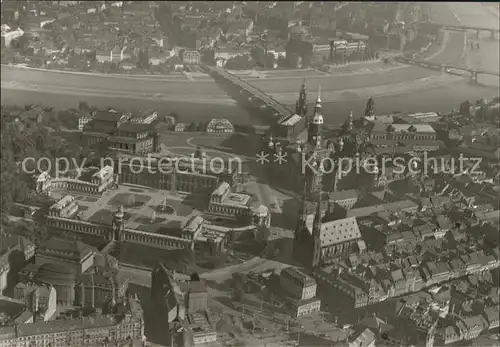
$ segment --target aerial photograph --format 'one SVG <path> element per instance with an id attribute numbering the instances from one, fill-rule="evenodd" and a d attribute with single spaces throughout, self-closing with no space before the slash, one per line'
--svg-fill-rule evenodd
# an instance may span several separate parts
<path id="1" fill-rule="evenodd" d="M 0 347 L 443 347 L 500 347 L 500 2 L 264 1 L 55 1 L 1 0 L 0 303 Z"/>

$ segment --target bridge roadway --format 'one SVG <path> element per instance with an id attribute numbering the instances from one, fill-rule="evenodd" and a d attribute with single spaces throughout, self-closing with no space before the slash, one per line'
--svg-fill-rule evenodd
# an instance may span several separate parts
<path id="1" fill-rule="evenodd" d="M 499 34 L 500 30 L 499 28 L 495 28 L 479 27 L 474 26 L 454 25 L 443 25 L 432 23 L 431 23 L 439 27 L 444 30 L 455 31 L 468 31 L 468 30 L 481 32 L 482 31 L 487 31 L 489 32 Z M 419 24 L 424 25 L 428 25 L 429 23 L 423 22 L 419 22 Z"/>
<path id="2" fill-rule="evenodd" d="M 256 98 L 263 102 L 266 106 L 274 111 L 281 116 L 286 116 L 290 115 L 294 112 L 286 106 L 280 103 L 273 98 L 256 87 L 250 84 L 245 81 L 221 68 L 203 65 L 205 69 L 213 74 L 217 74 L 230 82 L 236 85 L 248 93 L 254 98 Z"/>
<path id="3" fill-rule="evenodd" d="M 496 76 L 500 77 L 500 72 L 496 71 L 460 66 L 455 66 L 447 64 L 442 64 L 425 61 L 417 60 L 409 58 L 403 57 L 398 57 L 395 59 L 399 62 L 414 65 L 433 70 L 440 70 L 449 74 L 457 74 L 450 71 L 450 69 L 457 70 L 461 70 L 470 73 L 472 79 L 474 79 L 477 83 L 477 75 L 481 74 L 484 75 L 489 75 Z"/>

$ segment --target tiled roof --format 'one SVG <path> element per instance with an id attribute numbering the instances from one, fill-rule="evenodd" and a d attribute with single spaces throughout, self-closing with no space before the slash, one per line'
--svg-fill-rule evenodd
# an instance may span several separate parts
<path id="1" fill-rule="evenodd" d="M 358 198 L 358 194 L 356 190 L 354 189 L 351 189 L 347 190 L 342 190 L 335 192 L 333 192 L 329 193 L 329 200 L 334 201 L 338 201 L 350 199 L 354 199 Z"/>
<path id="2" fill-rule="evenodd" d="M 73 240 L 63 240 L 54 238 L 50 238 L 44 245 L 40 247 L 40 251 L 50 253 L 54 252 L 57 253 L 66 254 L 79 260 L 84 258 L 91 253 L 94 249 L 93 247 L 79 241 Z"/>
<path id="3" fill-rule="evenodd" d="M 123 114 L 117 112 L 113 112 L 109 111 L 99 110 L 100 111 L 96 111 L 94 118 L 96 120 L 106 121 L 113 122 L 118 122 L 123 115 Z"/>
<path id="4" fill-rule="evenodd" d="M 285 273 L 291 277 L 292 277 L 302 282 L 304 286 L 311 286 L 317 283 L 316 282 L 312 277 L 311 277 L 305 274 L 301 271 L 297 269 L 292 267 L 288 267 L 281 270 L 282 273 Z"/>
<path id="5" fill-rule="evenodd" d="M 321 224 L 321 239 L 322 247 L 326 247 L 337 244 L 355 240 L 360 239 L 361 235 L 357 221 L 355 217 L 346 218 L 332 221 L 325 223 Z M 306 226 L 311 233 L 313 229 L 314 215 L 309 215 L 306 222 Z"/>

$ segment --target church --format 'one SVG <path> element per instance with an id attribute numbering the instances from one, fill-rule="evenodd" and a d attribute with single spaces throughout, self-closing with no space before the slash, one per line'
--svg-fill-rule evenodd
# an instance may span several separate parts
<path id="1" fill-rule="evenodd" d="M 294 190 L 298 187 L 302 187 L 307 184 L 307 200 L 315 200 L 315 192 L 322 189 L 324 178 L 323 172 L 327 172 L 334 171 L 327 167 L 321 168 L 317 165 L 329 163 L 323 159 L 330 158 L 340 144 L 327 140 L 323 130 L 324 121 L 322 113 L 321 88 L 320 86 L 313 110 L 312 115 L 307 116 L 307 88 L 303 83 L 297 103 L 296 116 L 302 118 L 301 127 L 302 131 L 296 137 L 295 143 L 285 139 L 283 146 L 279 139 L 273 138 L 272 133 L 264 146 L 263 150 L 271 155 L 276 157 L 280 152 L 285 153 L 286 163 L 271 163 L 268 167 L 272 172 L 272 176 L 279 178 L 275 183 L 285 188 Z"/>
<path id="2" fill-rule="evenodd" d="M 293 258 L 306 267 L 313 268 L 331 263 L 337 257 L 342 254 L 347 254 L 355 252 L 362 252 L 367 248 L 362 238 L 356 217 L 351 217 L 323 222 L 323 215 L 321 207 L 321 199 L 319 195 L 315 214 L 308 214 L 305 207 L 307 202 L 303 198 L 303 211 L 298 221 L 293 244 Z"/>
<path id="3" fill-rule="evenodd" d="M 332 149 L 325 145 L 322 132 L 322 128 L 324 121 L 322 114 L 321 96 L 319 90 L 312 118 L 307 123 L 307 140 L 301 154 L 311 164 L 304 168 L 304 180 L 303 185 L 304 189 L 301 210 L 294 237 L 294 258 L 306 267 L 315 267 L 324 265 L 332 262 L 334 258 L 341 254 L 346 254 L 365 250 L 366 246 L 363 240 L 355 217 L 333 220 L 323 223 L 322 178 L 326 168 L 322 167 L 322 160 L 332 154 Z M 316 212 L 311 214 L 307 206 L 310 201 L 316 201 Z"/>

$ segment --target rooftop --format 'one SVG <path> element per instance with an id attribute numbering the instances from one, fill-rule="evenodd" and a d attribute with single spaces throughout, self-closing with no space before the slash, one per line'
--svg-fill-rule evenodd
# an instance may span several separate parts
<path id="1" fill-rule="evenodd" d="M 69 331 L 74 331 L 90 329 L 96 329 L 114 325 L 116 321 L 112 318 L 103 316 L 86 318 L 79 318 L 64 320 L 58 320 L 46 322 L 36 322 L 32 324 L 24 324 L 18 325 L 18 336 L 20 337 L 54 333 L 65 333 Z"/>
<path id="2" fill-rule="evenodd" d="M 222 204 L 227 205 L 242 207 L 247 207 L 251 198 L 250 195 L 243 194 L 237 193 L 231 193 L 226 196 L 226 197 L 222 202 Z"/>
<path id="3" fill-rule="evenodd" d="M 394 212 L 399 212 L 408 209 L 418 208 L 417 204 L 409 200 L 404 200 L 400 201 L 383 204 L 372 206 L 358 208 L 352 209 L 346 213 L 348 217 L 355 217 L 368 216 L 377 212 L 385 211 Z"/>
<path id="4" fill-rule="evenodd" d="M 298 281 L 302 282 L 305 287 L 312 286 L 316 284 L 316 281 L 311 277 L 307 275 L 300 270 L 296 268 L 292 267 L 288 267 L 281 270 L 281 274 L 286 274 L 291 277 L 298 280 Z"/>
<path id="5" fill-rule="evenodd" d="M 140 123 L 126 123 L 122 124 L 118 127 L 118 131 L 124 131 L 132 133 L 137 133 L 155 129 L 154 128 L 154 125 L 150 124 Z"/>
<path id="6" fill-rule="evenodd" d="M 123 115 L 122 113 L 111 111 L 97 110 L 94 116 L 94 120 L 104 121 L 113 122 L 118 122 L 121 118 Z"/>
<path id="7" fill-rule="evenodd" d="M 68 255 L 73 258 L 80 260 L 85 258 L 94 251 L 94 248 L 80 241 L 74 240 L 64 240 L 55 238 L 51 238 L 42 245 L 40 246 L 40 250 L 41 254 L 46 253 L 57 253 L 61 255 Z"/>
<path id="8" fill-rule="evenodd" d="M 357 221 L 355 217 L 350 217 L 342 219 L 326 222 L 328 223 L 322 223 L 321 228 L 321 239 L 322 247 L 326 247 L 337 244 L 345 242 L 354 240 L 361 239 L 361 235 Z M 306 225 L 310 233 L 313 229 L 314 215 L 309 215 L 306 221 Z"/>
<path id="9" fill-rule="evenodd" d="M 354 189 L 351 189 L 347 190 L 342 190 L 334 192 L 329 193 L 329 199 L 333 201 L 338 201 L 358 198 L 358 192 Z"/>

